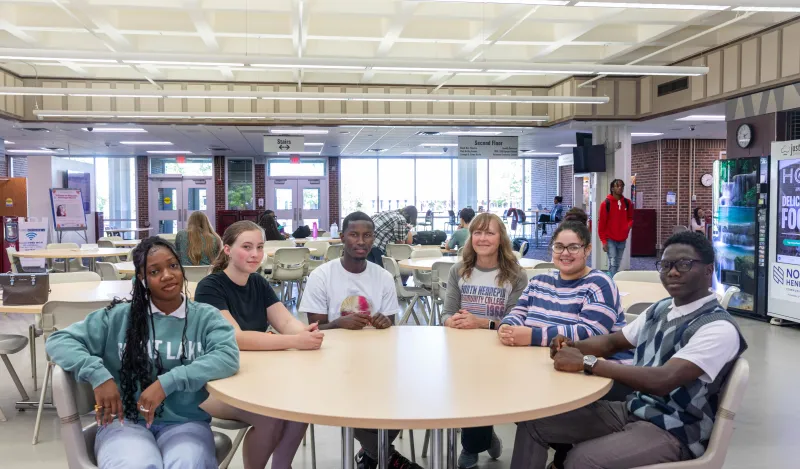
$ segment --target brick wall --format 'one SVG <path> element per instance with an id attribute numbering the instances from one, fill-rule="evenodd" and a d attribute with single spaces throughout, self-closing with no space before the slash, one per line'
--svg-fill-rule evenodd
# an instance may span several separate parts
<path id="1" fill-rule="evenodd" d="M 225 171 L 225 160 L 224 156 L 213 156 L 213 170 L 215 189 L 215 211 L 216 219 L 219 220 L 218 211 L 226 209 Z"/>
<path id="2" fill-rule="evenodd" d="M 533 159 L 531 162 L 531 172 L 528 179 L 529 195 L 529 207 L 537 207 L 538 203 L 546 207 L 551 207 L 554 198 L 557 194 L 557 186 L 556 182 L 557 174 L 557 159 Z"/>
<path id="3" fill-rule="evenodd" d="M 563 204 L 570 207 L 574 205 L 573 194 L 574 196 L 574 174 L 573 165 L 568 165 L 559 167 L 560 171 L 559 174 L 560 190 L 560 194 L 563 198 Z"/>
<path id="4" fill-rule="evenodd" d="M 255 188 L 254 192 L 255 196 L 255 207 L 260 210 L 264 210 L 265 206 L 259 206 L 258 203 L 259 199 L 262 199 L 266 205 L 265 193 L 266 194 L 265 180 L 266 164 L 255 164 L 254 173 Z"/>
<path id="5" fill-rule="evenodd" d="M 149 201 L 148 156 L 136 156 L 136 163 L 137 209 L 137 227 L 150 227 L 149 214 Z M 146 237 L 148 233 L 139 233 L 140 238 Z M 151 232 L 150 235 L 155 235 L 155 232 Z"/>
<path id="6" fill-rule="evenodd" d="M 329 216 L 329 221 L 331 224 L 335 222 L 338 225 L 340 221 L 340 210 L 339 167 L 339 157 L 328 157 L 328 176 L 329 190 L 328 194 Z"/>
<path id="7" fill-rule="evenodd" d="M 713 164 L 719 157 L 720 152 L 726 149 L 726 140 L 694 140 L 694 165 L 691 164 L 691 140 L 662 140 L 661 161 L 659 162 L 657 141 L 632 145 L 632 158 L 631 173 L 636 175 L 637 198 L 643 196 L 643 208 L 657 210 L 661 224 L 659 244 L 663 243 L 672 233 L 674 226 L 679 225 L 690 226 L 690 213 L 696 206 L 710 211 L 713 203 L 713 187 L 704 187 L 700 182 L 702 175 L 708 173 L 713 175 Z M 678 197 L 677 205 L 666 206 L 667 192 L 675 192 Z M 659 172 L 661 176 L 661 198 L 658 189 Z M 696 201 L 692 202 L 692 195 L 696 195 Z"/>

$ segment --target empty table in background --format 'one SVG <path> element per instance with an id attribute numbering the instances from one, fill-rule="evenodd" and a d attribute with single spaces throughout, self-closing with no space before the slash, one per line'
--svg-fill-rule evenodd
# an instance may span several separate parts
<path id="1" fill-rule="evenodd" d="M 290 240 L 295 242 L 299 246 L 301 246 L 308 242 L 316 241 L 323 242 L 327 242 L 332 244 L 341 243 L 341 238 L 321 237 L 316 238 L 318 239 L 308 238 L 290 238 Z"/>
<path id="2" fill-rule="evenodd" d="M 115 240 L 111 241 L 114 246 L 118 248 L 132 248 L 137 246 L 141 241 L 142 240 Z"/>
<path id="3" fill-rule="evenodd" d="M 18 251 L 12 255 L 19 258 L 42 259 L 82 259 L 87 258 L 90 262 L 90 270 L 95 271 L 95 261 L 99 258 L 125 256 L 129 253 L 129 249 L 117 248 L 100 248 L 91 250 L 71 249 L 44 249 L 29 251 Z M 69 273 L 69 262 L 65 262 L 65 271 Z"/>
<path id="4" fill-rule="evenodd" d="M 154 228 L 150 227 L 145 228 L 107 228 L 104 230 L 108 236 L 122 236 L 126 233 L 136 233 L 134 234 L 143 233 L 148 233 Z"/>

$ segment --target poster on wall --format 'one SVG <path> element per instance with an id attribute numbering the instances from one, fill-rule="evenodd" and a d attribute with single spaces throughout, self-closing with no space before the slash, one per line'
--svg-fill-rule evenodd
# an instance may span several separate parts
<path id="1" fill-rule="evenodd" d="M 35 218 L 31 217 L 26 219 L 20 218 L 18 223 L 19 231 L 19 235 L 18 242 L 20 251 L 30 251 L 46 249 L 47 243 L 48 218 Z M 20 262 L 23 268 L 45 268 L 45 259 L 36 259 L 20 258 Z"/>
<path id="2" fill-rule="evenodd" d="M 50 189 L 51 201 L 51 205 L 55 229 L 58 231 L 65 230 L 83 230 L 87 229 L 87 225 L 83 201 L 82 194 L 80 189 L 54 189 Z"/>
<path id="3" fill-rule="evenodd" d="M 769 240 L 770 255 L 768 265 L 768 315 L 800 323 L 800 310 L 796 307 L 800 299 L 800 221 L 798 217 L 800 213 L 800 140 L 786 142 L 773 142 L 771 150 L 772 162 L 770 166 L 770 209 Z"/>
<path id="4" fill-rule="evenodd" d="M 776 262 L 800 265 L 800 221 L 798 217 L 800 213 L 800 158 L 794 159 L 786 159 L 778 161 L 778 198 L 777 202 L 779 207 L 777 223 L 776 242 Z"/>
<path id="5" fill-rule="evenodd" d="M 91 213 L 91 173 L 71 170 L 69 170 L 64 172 L 64 177 L 63 186 L 66 188 L 75 189 L 79 189 L 83 197 L 83 209 L 85 214 Z"/>

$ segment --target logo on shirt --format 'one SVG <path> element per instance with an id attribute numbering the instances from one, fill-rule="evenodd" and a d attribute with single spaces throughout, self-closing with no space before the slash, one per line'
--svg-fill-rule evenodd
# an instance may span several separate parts
<path id="1" fill-rule="evenodd" d="M 358 295 L 352 295 L 344 299 L 340 306 L 340 312 L 341 316 L 346 316 L 352 314 L 360 314 L 368 316 L 371 316 L 373 308 L 370 302 L 366 297 Z"/>
<path id="2" fill-rule="evenodd" d="M 777 266 L 773 266 L 773 279 L 777 284 L 784 285 L 785 281 L 785 275 L 784 271 L 781 267 Z"/>
<path id="3" fill-rule="evenodd" d="M 505 315 L 506 293 L 507 293 L 505 288 L 489 286 L 467 285 L 461 286 L 461 307 L 474 315 L 501 319 Z"/>

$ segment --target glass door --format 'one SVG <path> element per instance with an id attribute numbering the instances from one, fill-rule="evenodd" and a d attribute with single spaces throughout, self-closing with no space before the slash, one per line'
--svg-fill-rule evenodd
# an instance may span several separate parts
<path id="1" fill-rule="evenodd" d="M 183 220 L 183 182 L 182 177 L 175 177 L 171 178 L 150 178 L 150 190 L 156 197 L 150 196 L 150 204 L 149 217 L 151 222 L 151 226 L 157 231 L 152 234 L 175 234 L 182 228 L 181 224 Z"/>
<path id="2" fill-rule="evenodd" d="M 273 207 L 279 224 L 283 225 L 286 233 L 291 233 L 299 227 L 305 225 L 313 230 L 313 223 L 317 223 L 319 232 L 328 231 L 327 180 L 320 178 L 312 178 L 308 179 L 272 179 L 268 186 L 268 201 L 269 207 Z"/>
<path id="3" fill-rule="evenodd" d="M 275 179 L 273 182 L 273 189 L 270 195 L 270 204 L 275 212 L 278 223 L 284 227 L 284 232 L 290 234 L 299 226 L 297 222 L 297 206 L 295 202 L 296 181 L 285 179 Z"/>
<path id="4" fill-rule="evenodd" d="M 215 217 L 214 210 L 209 208 L 209 201 L 213 201 L 210 197 L 211 193 L 212 181 L 212 177 L 194 177 L 190 178 L 186 177 L 183 180 L 183 187 L 185 204 L 184 209 L 184 227 L 190 215 L 196 211 L 201 211 L 206 214 L 213 230 L 215 228 Z"/>

